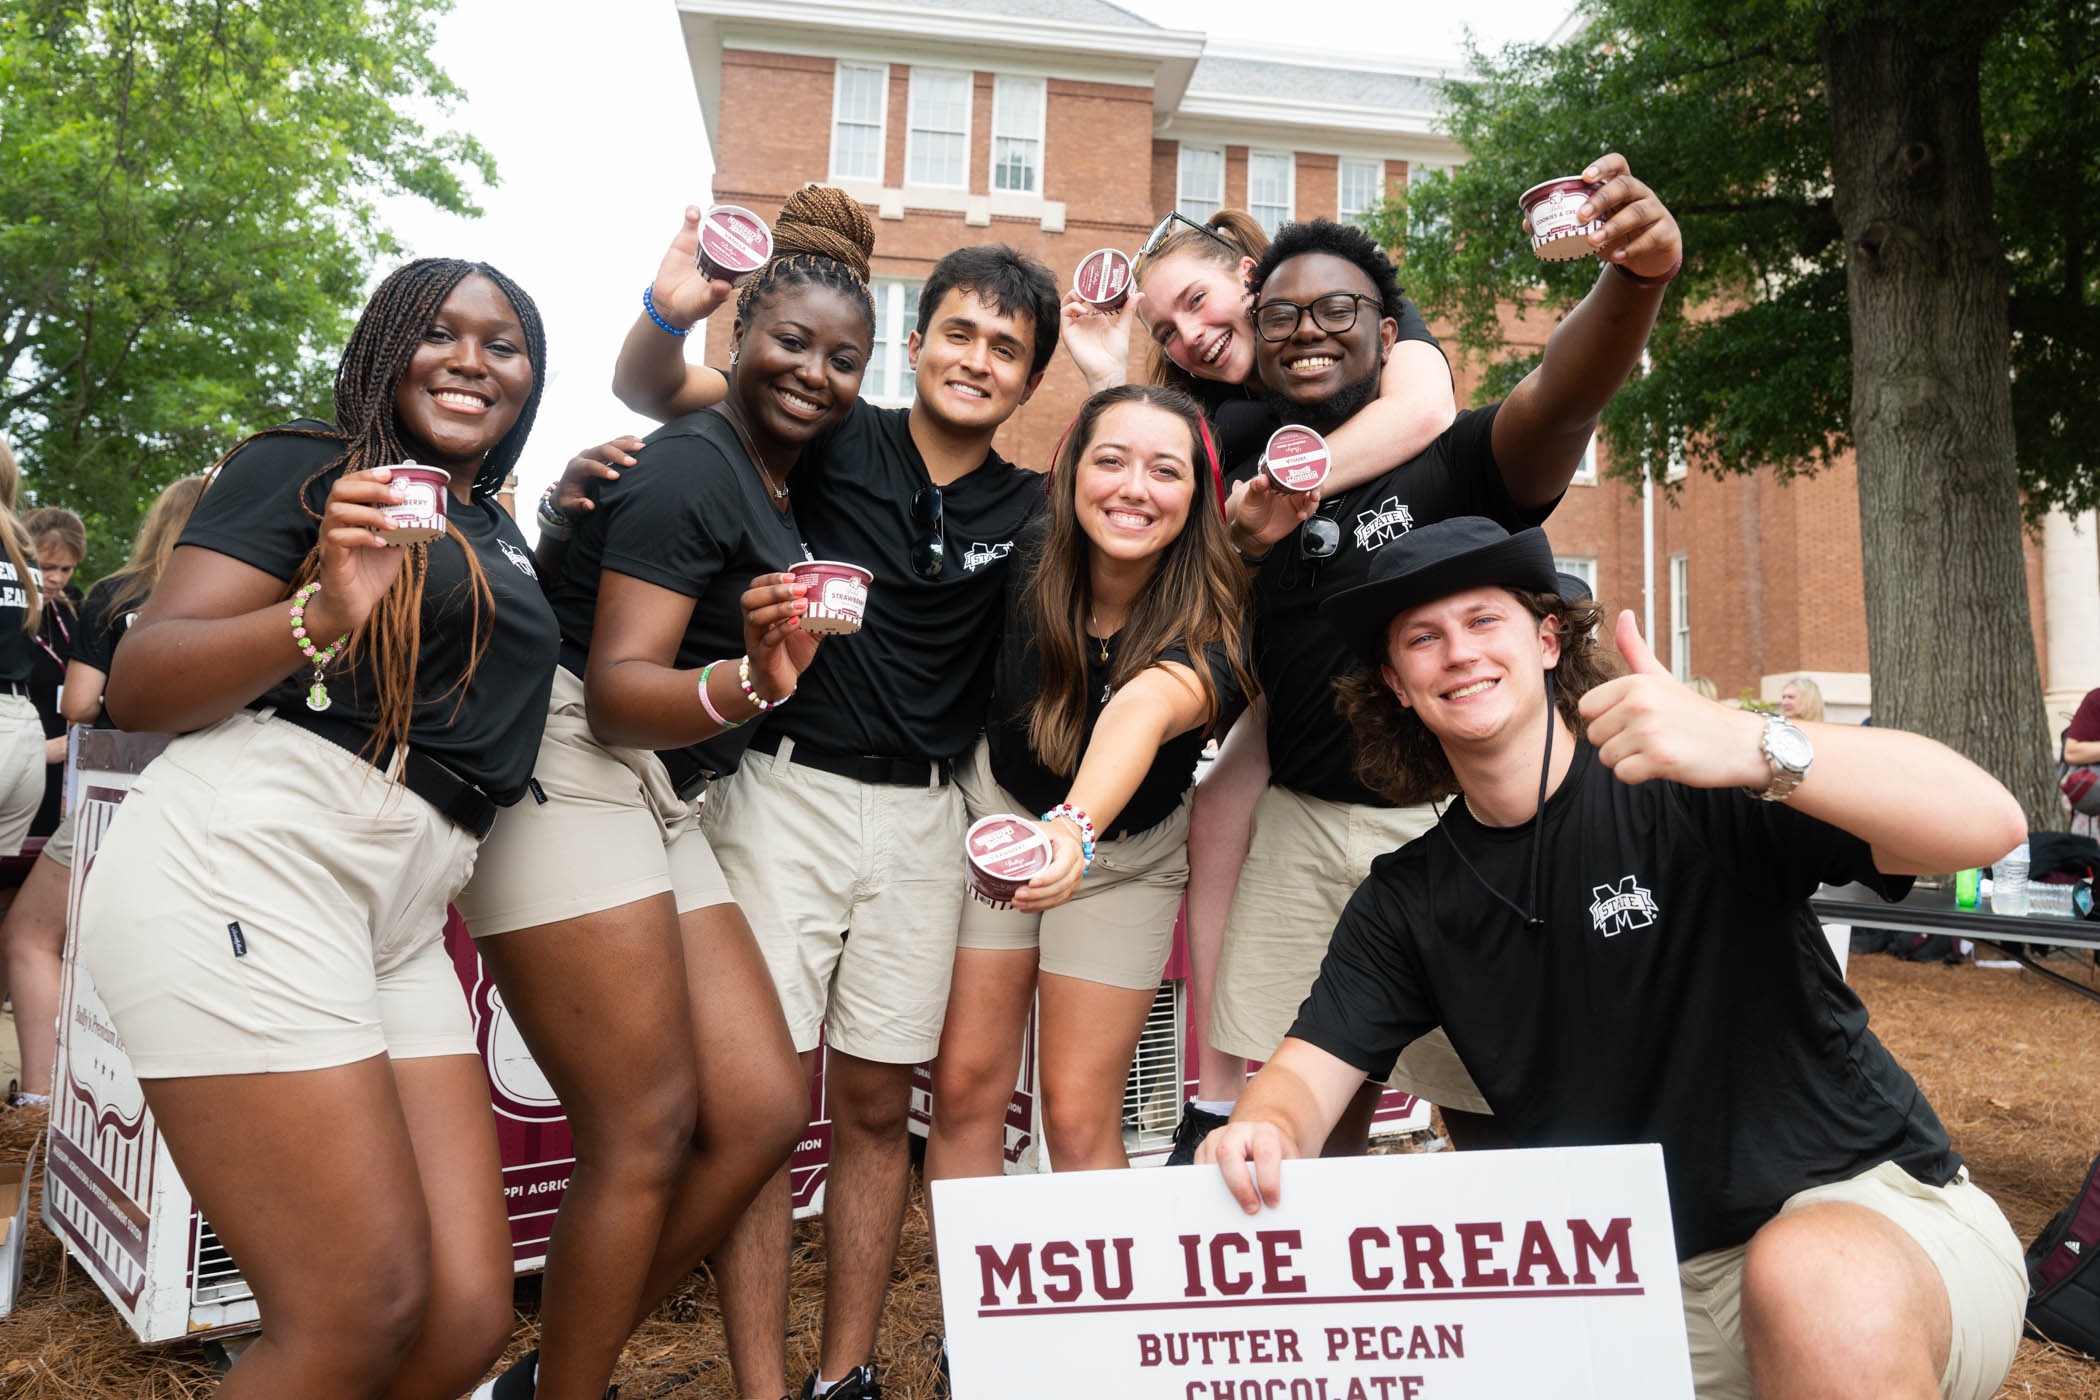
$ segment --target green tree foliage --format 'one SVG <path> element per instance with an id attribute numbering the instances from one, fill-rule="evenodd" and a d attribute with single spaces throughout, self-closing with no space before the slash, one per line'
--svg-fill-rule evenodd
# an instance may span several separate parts
<path id="1" fill-rule="evenodd" d="M 1451 85 L 1450 133 L 1471 152 L 1468 165 L 1426 175 L 1376 213 L 1373 231 L 1389 246 L 1406 248 L 1408 291 L 1497 365 L 1482 393 L 1494 397 L 1531 366 L 1508 352 L 1497 322 L 1498 304 L 1535 298 L 1530 314 L 1549 325 L 1593 284 L 1594 263 L 1539 264 L 1516 228 L 1515 194 L 1543 177 L 1577 172 L 1600 151 L 1626 152 L 1636 174 L 1663 193 L 1683 228 L 1688 260 L 1652 342 L 1657 373 L 1628 385 L 1605 415 L 1605 436 L 1617 473 L 1661 472 L 1670 441 L 1691 445 L 1700 464 L 1720 472 L 1812 470 L 1851 446 L 1851 336 L 1847 319 L 1846 245 L 1833 203 L 1831 133 L 1818 31 L 1846 7 L 1800 0 L 1592 0 L 1583 31 L 1558 47 L 1514 46 L 1498 55 L 1474 55 L 1481 77 Z M 1949 3 L 1891 19 L 1947 30 L 1964 14 L 1993 26 L 1982 52 L 1984 118 L 1997 223 L 2011 285 L 2011 363 L 2020 478 L 2031 511 L 2100 505 L 2100 394 L 2100 147 L 2100 4 Z"/>
<path id="2" fill-rule="evenodd" d="M 375 212 L 374 197 L 406 193 L 451 211 L 474 213 L 466 178 L 494 179 L 492 161 L 470 136 L 425 131 L 425 114 L 443 115 L 460 94 L 430 58 L 433 22 L 450 0 L 0 0 L 0 425 L 22 457 L 32 502 L 71 505 L 91 521 L 90 574 L 122 558 L 141 509 L 168 480 L 206 465 L 251 430 L 301 413 L 329 414 L 332 367 L 377 259 L 400 251 Z"/>

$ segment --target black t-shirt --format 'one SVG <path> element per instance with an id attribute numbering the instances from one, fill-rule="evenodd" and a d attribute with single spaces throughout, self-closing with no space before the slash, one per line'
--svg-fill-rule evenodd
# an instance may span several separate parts
<path id="1" fill-rule="evenodd" d="M 878 409 L 860 402 L 844 422 L 809 447 L 794 475 L 794 496 L 804 535 L 816 556 L 861 565 L 873 573 L 862 630 L 826 643 L 801 680 L 796 698 L 765 721 L 798 744 L 838 752 L 936 760 L 958 757 L 970 747 L 985 719 L 1011 553 L 1022 528 L 1044 499 L 1043 477 L 989 452 L 981 465 L 942 488 L 945 543 L 944 572 L 935 580 L 920 579 L 910 564 L 914 543 L 927 532 L 912 516 L 913 498 L 931 479 L 909 431 L 909 409 Z"/>
<path id="2" fill-rule="evenodd" d="M 0 550 L 0 681 L 26 685 L 30 677 L 38 651 L 35 632 L 23 630 L 29 604 L 29 583 L 22 578 L 4 550 Z M 33 571 L 37 565 L 33 557 L 25 556 L 26 566 Z"/>
<path id="3" fill-rule="evenodd" d="M 1036 637 L 1027 595 L 1044 531 L 1033 527 L 1021 545 L 1022 563 L 1010 573 L 1006 623 L 995 671 L 987 737 L 993 774 L 1000 785 L 1022 800 L 1032 814 L 1065 802 L 1074 774 L 1055 774 L 1036 755 L 1029 741 L 1029 711 L 1037 692 Z M 1165 742 L 1113 825 L 1100 833 L 1104 839 L 1145 831 L 1173 814 L 1193 780 L 1209 728 L 1200 725 Z M 1084 737 L 1090 743 L 1097 721 L 1111 694 L 1109 687 L 1123 633 L 1106 639 L 1088 638 L 1084 653 L 1089 694 Z M 1244 701 L 1223 645 L 1213 644 L 1204 652 L 1221 716 L 1230 716 Z M 1157 660 L 1190 665 L 1190 652 L 1182 645 L 1165 647 Z"/>
<path id="4" fill-rule="evenodd" d="M 522 795 L 537 752 L 558 651 L 557 629 L 521 533 L 492 497 L 477 496 L 467 504 L 452 496 L 447 503 L 449 522 L 473 549 L 494 597 L 493 616 L 481 619 L 490 637 L 482 661 L 462 693 L 455 689 L 472 653 L 474 599 L 463 549 L 447 535 L 430 542 L 409 743 L 507 803 Z M 219 468 L 177 543 L 221 553 L 289 582 L 318 538 L 318 515 L 341 468 L 329 466 L 343 453 L 339 440 L 266 435 L 240 449 Z M 370 729 L 377 717 L 372 659 L 364 655 L 352 669 L 329 669 L 330 716 Z M 284 712 L 303 712 L 312 670 L 305 665 L 261 698 Z M 329 425 L 303 419 L 291 427 L 332 433 Z M 302 486 L 312 515 L 299 502 Z M 317 648 L 334 639 L 315 637 Z"/>
<path id="5" fill-rule="evenodd" d="M 121 609 L 112 606 L 121 579 L 107 578 L 95 584 L 82 608 L 75 637 L 74 660 L 107 674 L 111 667 L 116 648 L 144 602 L 143 596 L 132 599 Z M 104 712 L 93 721 L 96 728 L 111 727 Z"/>
<path id="6" fill-rule="evenodd" d="M 1509 497 L 1492 449 L 1491 429 L 1500 404 L 1460 411 L 1454 423 L 1419 455 L 1372 482 L 1322 501 L 1318 512 L 1340 528 L 1333 555 L 1309 559 L 1303 551 L 1311 521 L 1275 545 L 1254 579 L 1255 670 L 1268 703 L 1268 741 L 1272 783 L 1309 795 L 1342 803 L 1391 806 L 1356 779 L 1354 735 L 1335 707 L 1334 682 L 1362 664 L 1318 612 L 1323 599 L 1365 582 L 1375 552 L 1418 526 L 1460 516 L 1485 516 L 1513 530 L 1540 524 L 1558 502 L 1535 508 L 1518 507 Z M 1227 477 L 1234 484 L 1254 475 L 1260 448 L 1279 422 L 1263 408 L 1258 415 L 1230 415 L 1221 433 L 1238 446 Z"/>
<path id="7" fill-rule="evenodd" d="M 1820 883 L 1864 882 L 1892 901 L 1909 892 L 1911 877 L 1879 874 L 1866 842 L 1777 802 L 1661 781 L 1625 786 L 1581 743 L 1565 780 L 1546 805 L 1539 905 L 1547 928 L 1533 933 L 1487 887 L 1528 905 L 1533 824 L 1488 829 L 1455 802 L 1444 826 L 1377 860 L 1340 919 L 1318 978 L 1290 1033 L 1380 1078 L 1408 1043 L 1441 1024 L 1500 1121 L 1520 1146 L 1661 1143 L 1680 1258 L 1744 1242 L 1799 1190 L 1848 1178 L 1889 1159 L 1929 1185 L 1947 1182 L 1961 1162 L 1915 1083 L 1869 1030 L 1867 1011 L 1844 981 L 1808 899 Z"/>
<path id="8" fill-rule="evenodd" d="M 578 522 L 552 602 L 561 627 L 564 663 L 582 677 L 588 655 L 602 572 L 612 571 L 692 598 L 694 607 L 676 651 L 675 665 L 689 669 L 745 653 L 742 596 L 756 575 L 782 571 L 808 557 L 794 512 L 775 509 L 769 491 L 726 417 L 705 409 L 658 428 L 635 455 L 638 464 L 615 481 L 598 483 L 595 508 Z M 694 767 L 719 774 L 733 770 L 753 731 L 734 728 L 681 752 Z"/>

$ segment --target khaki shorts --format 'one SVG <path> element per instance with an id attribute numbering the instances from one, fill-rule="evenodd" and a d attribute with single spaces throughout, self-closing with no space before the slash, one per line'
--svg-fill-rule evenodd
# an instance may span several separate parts
<path id="1" fill-rule="evenodd" d="M 1373 860 L 1410 842 L 1434 826 L 1434 811 L 1427 804 L 1399 809 L 1338 803 L 1270 785 L 1256 802 L 1250 850 L 1241 872 L 1225 929 L 1211 1019 L 1211 1044 L 1221 1051 L 1259 1061 L 1268 1058 L 1285 1038 L 1313 984 L 1344 906 L 1367 876 Z M 1406 1047 L 1387 1083 L 1442 1107 L 1481 1113 L 1491 1111 L 1440 1027 Z"/>
<path id="2" fill-rule="evenodd" d="M 73 861 L 77 808 L 80 798 L 76 797 L 73 802 L 67 804 L 56 827 L 47 838 L 41 854 L 60 867 L 70 869 Z"/>
<path id="3" fill-rule="evenodd" d="M 18 855 L 44 797 L 46 765 L 43 756 L 45 738 L 35 704 L 26 696 L 0 695 L 0 856 Z"/>
<path id="4" fill-rule="evenodd" d="M 1133 990 L 1156 989 L 1172 949 L 1173 932 L 1188 876 L 1187 845 L 1190 806 L 1186 796 L 1173 814 L 1141 833 L 1097 843 L 1095 862 L 1068 903 L 1040 915 L 993 909 L 971 898 L 964 901 L 958 947 L 977 949 L 1039 949 L 1038 966 L 1042 972 Z M 980 740 L 965 777 L 959 776 L 970 820 L 998 812 L 1028 815 L 1019 799 L 998 786 L 991 773 L 988 746 Z"/>
<path id="5" fill-rule="evenodd" d="M 247 710 L 172 742 L 134 783 L 94 855 L 80 905 L 79 954 L 142 1079 L 321 1069 L 385 1054 L 409 1058 L 477 1052 L 468 1005 L 443 941 L 446 906 L 471 874 L 477 846 L 474 836 L 346 750 L 291 725 Z"/>
<path id="6" fill-rule="evenodd" d="M 1927 1186 L 1890 1161 L 1850 1179 L 1797 1193 L 1784 1202 L 1780 1214 L 1823 1203 L 1844 1202 L 1872 1209 L 1901 1227 L 1929 1255 L 1947 1291 L 1953 1325 L 1949 1360 L 1939 1382 L 1944 1400 L 1989 1400 L 2008 1373 L 2020 1339 L 2028 1290 L 2021 1245 L 1993 1199 L 1970 1181 L 1965 1167 L 1947 1186 Z M 1700 1400 L 1749 1400 L 1754 1391 L 1740 1325 L 1741 1276 L 1748 1243 L 1694 1257 L 1680 1264 L 1680 1279 L 1696 1394 Z"/>
<path id="7" fill-rule="evenodd" d="M 779 754 L 747 753 L 738 772 L 713 784 L 701 822 L 767 961 L 798 1051 L 815 1049 L 821 1029 L 828 1046 L 878 1063 L 915 1064 L 931 1057 L 938 1047 L 964 894 L 962 853 L 966 824 L 961 796 L 954 783 L 921 787 L 861 782 L 789 762 L 793 741 L 782 739 Z"/>
<path id="8" fill-rule="evenodd" d="M 679 913 L 732 901 L 730 889 L 699 825 L 696 803 L 679 799 L 662 761 L 651 751 L 602 745 L 592 734 L 586 719 L 583 683 L 565 668 L 558 668 L 532 777 L 546 800 L 531 792 L 499 815 L 457 908 L 476 938 L 582 917 L 671 891 Z"/>

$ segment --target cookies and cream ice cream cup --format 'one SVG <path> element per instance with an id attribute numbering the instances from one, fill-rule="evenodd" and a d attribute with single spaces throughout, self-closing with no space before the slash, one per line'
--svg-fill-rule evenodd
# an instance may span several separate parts
<path id="1" fill-rule="evenodd" d="M 1594 217 L 1585 223 L 1578 217 L 1582 205 L 1602 187 L 1577 177 L 1559 177 L 1536 184 L 1521 195 L 1518 204 L 1529 222 L 1531 244 L 1536 256 L 1546 261 L 1564 261 L 1592 255 L 1596 251 L 1587 239 L 1603 227 L 1603 219 Z"/>

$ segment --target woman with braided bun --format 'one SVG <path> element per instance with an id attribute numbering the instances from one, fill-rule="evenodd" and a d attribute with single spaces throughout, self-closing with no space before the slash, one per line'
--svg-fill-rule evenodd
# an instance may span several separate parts
<path id="1" fill-rule="evenodd" d="M 183 1180 L 255 1291 L 263 1332 L 221 1382 L 223 1397 L 458 1397 L 494 1361 L 510 1334 L 510 1255 L 497 1142 L 470 1012 L 442 940 L 446 905 L 468 879 L 482 836 L 528 785 L 556 657 L 558 633 L 519 532 L 492 494 L 520 455 L 540 402 L 547 358 L 538 310 L 522 290 L 486 263 L 424 258 L 394 271 L 371 295 L 336 371 L 334 423 L 304 419 L 251 436 L 216 466 L 155 586 L 111 659 L 104 705 L 118 727 L 178 734 L 139 777 L 99 850 L 80 910 L 80 960 L 112 1017 Z M 444 532 L 424 543 L 388 544 L 386 507 L 409 499 L 400 471 L 409 462 L 446 474 Z"/>
<path id="2" fill-rule="evenodd" d="M 551 1236 L 539 1345 L 482 1392 L 495 1397 L 599 1397 L 631 1329 L 710 1252 L 790 1154 L 806 1123 L 807 1090 L 765 960 L 698 823 L 698 800 L 711 778 L 735 768 L 755 718 L 790 699 L 818 641 L 799 627 L 806 589 L 785 570 L 808 557 L 795 511 L 795 467 L 805 444 L 853 410 L 873 338 L 873 309 L 865 279 L 874 231 L 860 205 L 832 189 L 810 186 L 789 199 L 777 220 L 774 257 L 740 290 L 723 398 L 654 432 L 615 480 L 594 482 L 595 502 L 576 524 L 552 599 L 562 632 L 562 659 L 535 773 L 535 796 L 498 828 L 460 905 L 506 1006 L 568 1113 L 577 1159 Z"/>

